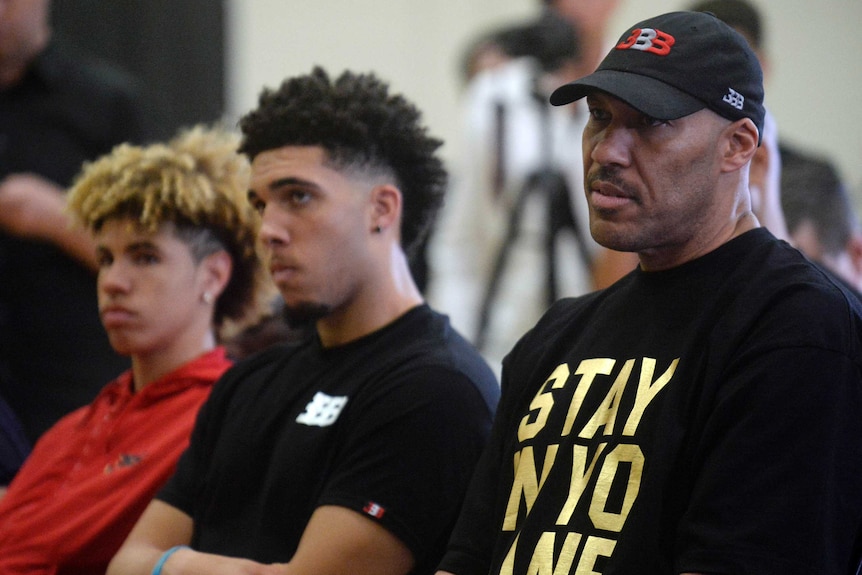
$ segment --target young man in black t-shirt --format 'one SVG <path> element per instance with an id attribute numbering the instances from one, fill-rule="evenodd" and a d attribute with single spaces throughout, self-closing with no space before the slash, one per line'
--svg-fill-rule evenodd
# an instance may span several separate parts
<path id="1" fill-rule="evenodd" d="M 242 118 L 242 151 L 253 160 L 249 199 L 263 217 L 260 238 L 290 324 L 313 326 L 311 337 L 297 344 L 275 349 L 243 362 L 221 380 L 200 415 L 190 445 L 172 479 L 147 510 L 108 570 L 111 574 L 270 573 L 432 574 L 445 546 L 475 464 L 484 445 L 499 392 L 494 376 L 475 350 L 449 326 L 448 320 L 425 305 L 409 271 L 407 255 L 422 237 L 441 202 L 446 173 L 435 152 L 441 142 L 427 136 L 415 108 L 372 75 L 346 73 L 333 80 L 319 67 L 310 74 L 286 80 L 278 90 L 263 92 L 259 107 Z"/>

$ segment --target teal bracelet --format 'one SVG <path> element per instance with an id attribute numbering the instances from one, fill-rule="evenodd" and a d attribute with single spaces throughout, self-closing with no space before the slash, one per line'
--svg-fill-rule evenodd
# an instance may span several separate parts
<path id="1" fill-rule="evenodd" d="M 189 549 L 189 546 L 185 545 L 178 545 L 180 546 L 175 546 L 169 549 L 163 553 L 155 565 L 152 571 L 151 575 L 161 575 L 162 569 L 165 563 L 171 555 L 178 551 L 182 549 Z"/>

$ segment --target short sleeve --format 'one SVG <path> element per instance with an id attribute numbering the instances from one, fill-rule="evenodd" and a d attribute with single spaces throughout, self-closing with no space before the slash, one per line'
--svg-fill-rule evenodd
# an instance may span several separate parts
<path id="1" fill-rule="evenodd" d="M 420 369 L 415 367 L 388 375 L 385 382 L 366 388 L 366 392 L 354 398 L 346 414 L 350 424 L 344 427 L 343 448 L 317 504 L 348 507 L 375 519 L 390 530 L 410 548 L 419 563 L 432 551 L 442 548 L 454 522 L 476 462 L 487 439 L 491 415 L 479 392 L 470 380 L 460 372 L 442 366 Z"/>
<path id="2" fill-rule="evenodd" d="M 809 347 L 778 349 L 737 364 L 718 395 L 693 462 L 694 491 L 678 530 L 677 571 L 752 573 L 847 573 L 848 566 L 833 563 L 849 556 L 859 530 L 858 517 L 862 515 L 862 498 L 858 487 L 862 458 L 862 393 L 858 366 L 838 352 Z"/>

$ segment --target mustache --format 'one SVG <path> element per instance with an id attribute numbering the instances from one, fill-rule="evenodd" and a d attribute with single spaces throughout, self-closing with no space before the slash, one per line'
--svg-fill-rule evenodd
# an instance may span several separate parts
<path id="1" fill-rule="evenodd" d="M 586 186 L 587 191 L 591 190 L 595 183 L 600 182 L 611 185 L 622 191 L 624 195 L 633 199 L 637 199 L 638 193 L 636 189 L 625 181 L 619 174 L 619 170 L 611 166 L 600 166 L 597 170 L 587 175 Z"/>

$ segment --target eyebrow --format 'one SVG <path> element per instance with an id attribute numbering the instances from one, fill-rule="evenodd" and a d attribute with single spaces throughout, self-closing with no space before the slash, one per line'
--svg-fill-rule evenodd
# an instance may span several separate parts
<path id="1" fill-rule="evenodd" d="M 295 177 L 286 177 L 275 180 L 269 184 L 268 188 L 272 191 L 274 191 L 280 188 L 291 186 L 307 187 L 312 188 L 319 189 L 319 186 L 315 183 L 309 180 Z"/>
<path id="2" fill-rule="evenodd" d="M 129 251 L 141 249 L 158 249 L 159 247 L 156 243 L 151 240 L 141 240 L 133 243 L 127 246 L 126 251 Z"/>

